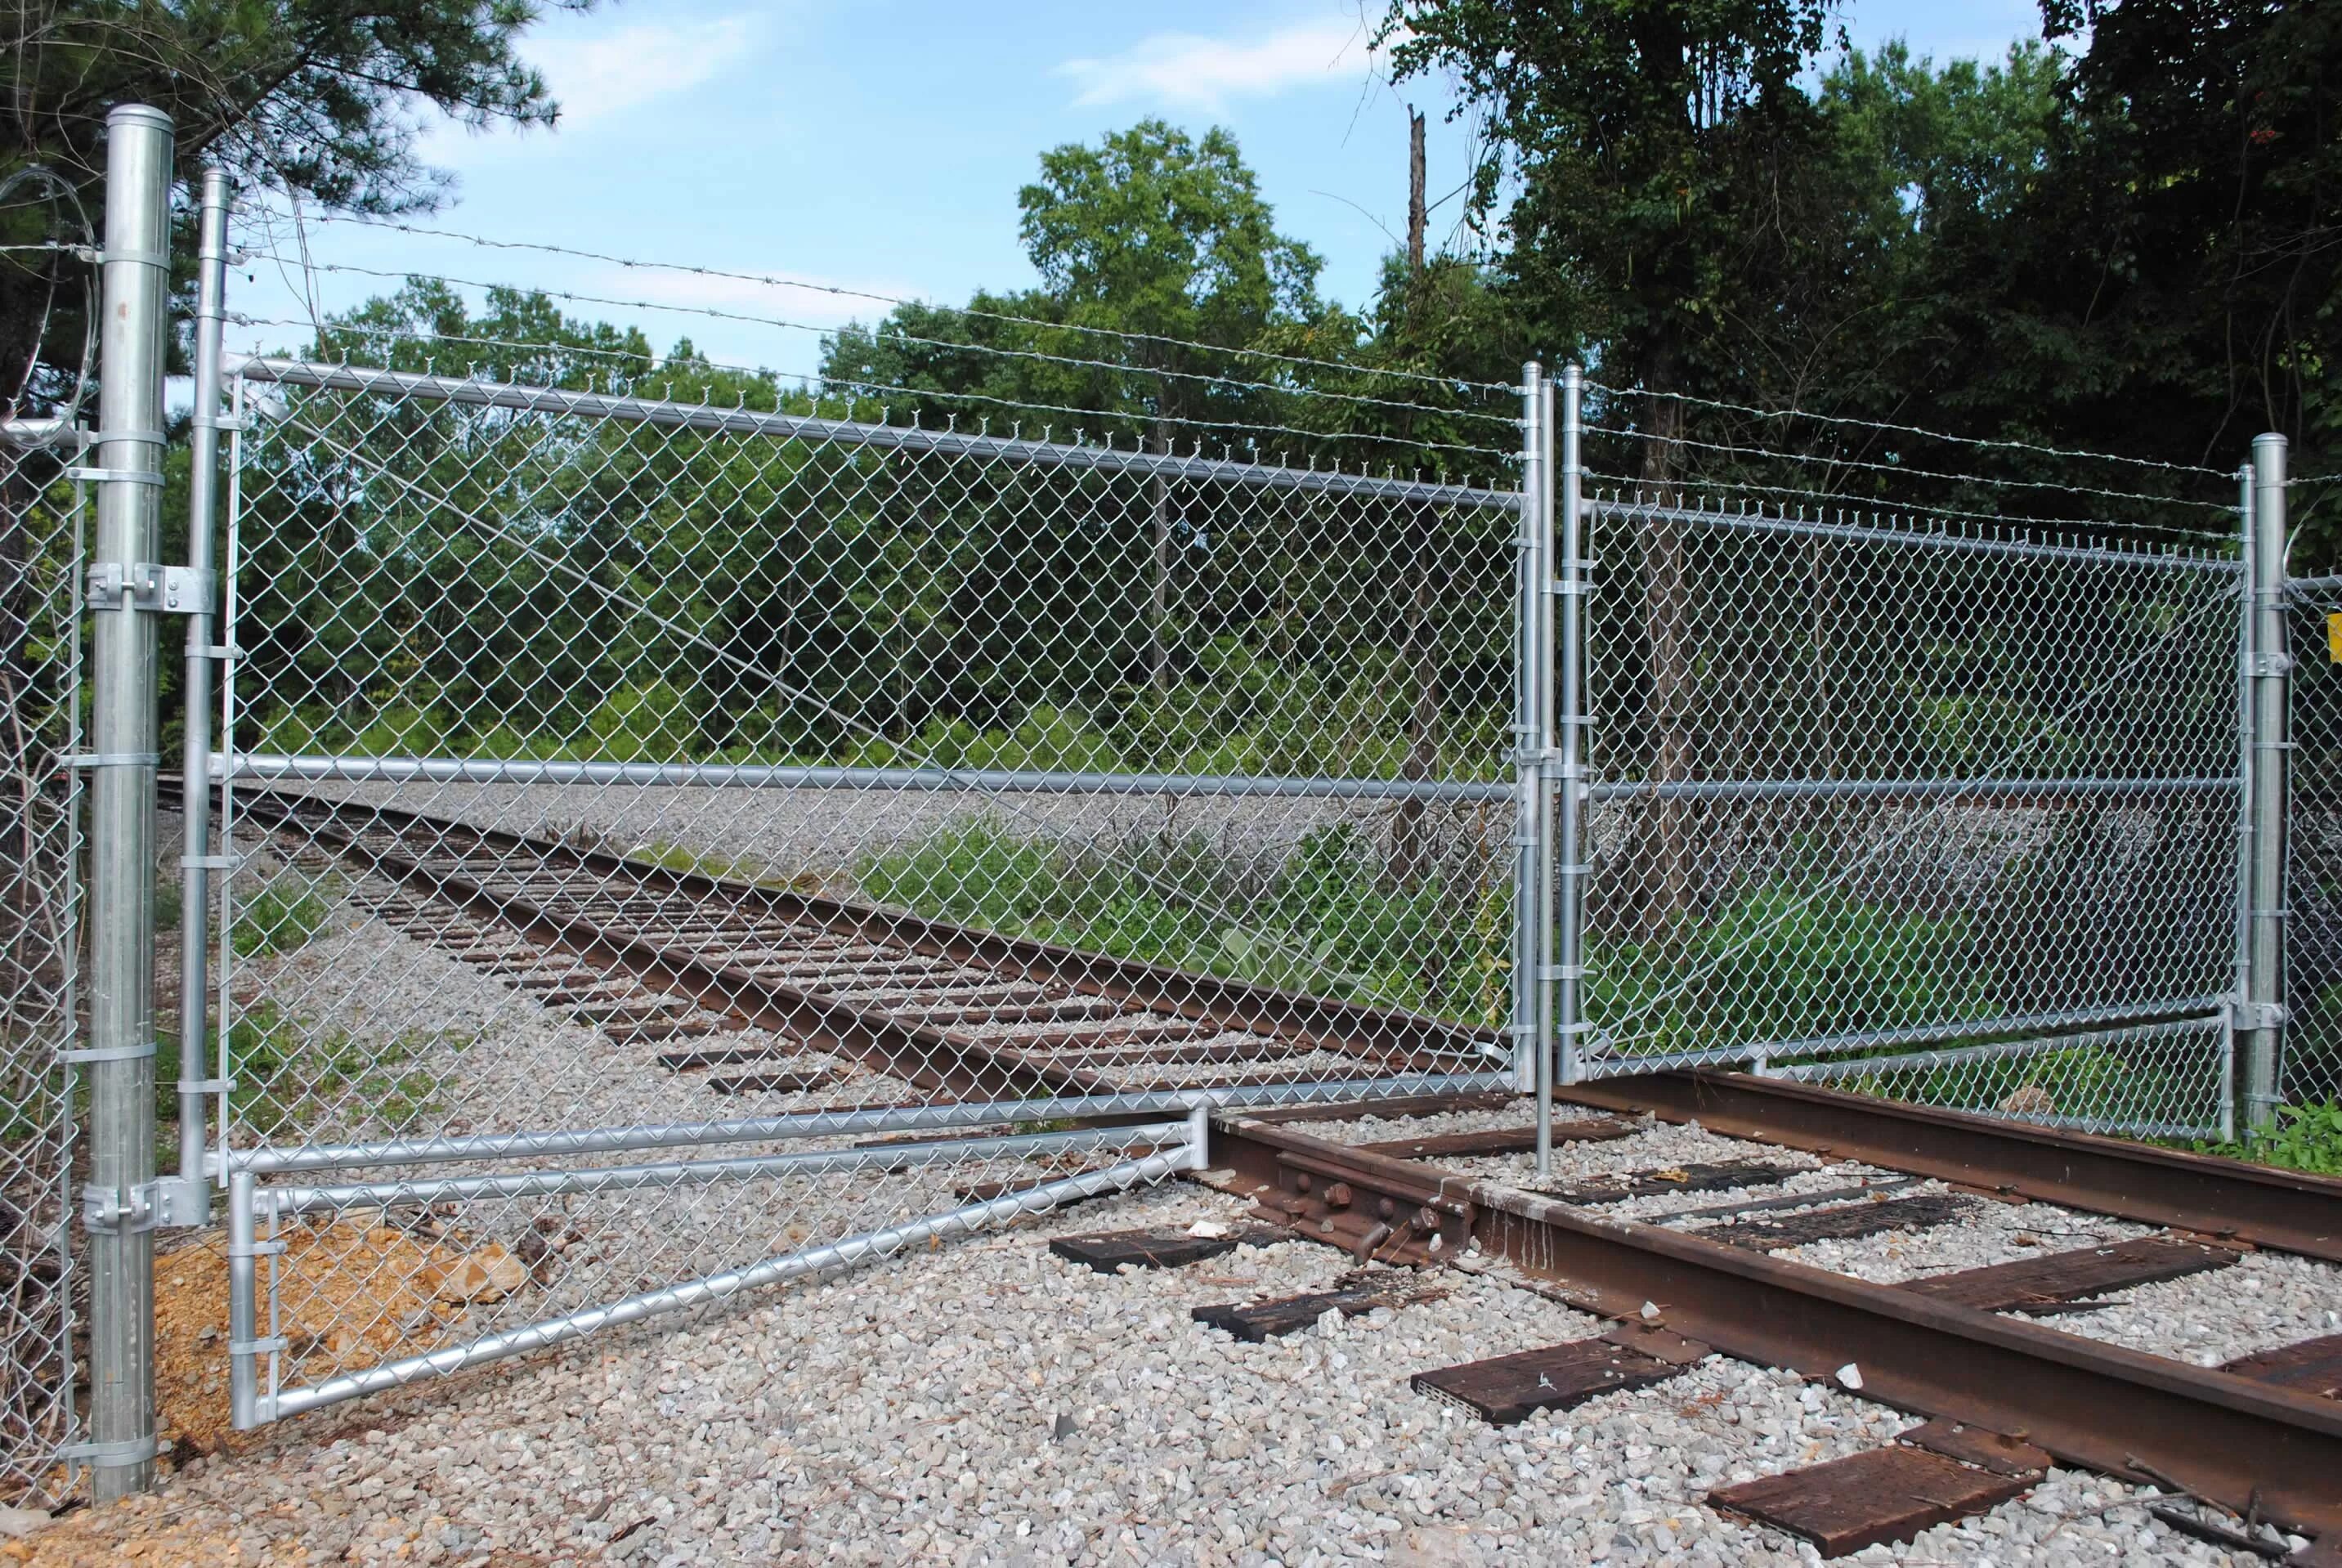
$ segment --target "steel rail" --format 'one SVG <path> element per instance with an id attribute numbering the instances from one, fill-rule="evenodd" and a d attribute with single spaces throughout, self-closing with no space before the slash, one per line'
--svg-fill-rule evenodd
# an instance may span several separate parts
<path id="1" fill-rule="evenodd" d="M 313 811 L 424 829 L 437 836 L 458 831 L 509 854 L 565 854 L 603 876 L 632 878 L 648 889 L 736 908 L 757 906 L 789 923 L 908 948 L 921 954 L 996 971 L 1006 976 L 1064 984 L 1078 994 L 1108 998 L 1236 1030 L 1278 1034 L 1315 1048 L 1379 1061 L 1396 1055 L 1436 1057 L 1433 1068 L 1411 1064 L 1409 1071 L 1446 1070 L 1455 1063 L 1509 1060 L 1499 1034 L 1397 1009 L 1345 1002 L 942 922 L 819 895 L 633 861 L 606 852 L 563 845 L 394 807 L 255 789 L 237 793 L 239 808 L 252 802 L 276 812 Z M 676 954 L 702 969 L 686 948 Z"/>
<path id="2" fill-rule="evenodd" d="M 1573 1103 L 1624 1114 L 1650 1114 L 1673 1124 L 1695 1121 L 1708 1131 L 1935 1178 L 2000 1194 L 2188 1231 L 2342 1263 L 2342 1181 L 2188 1154 L 2123 1140 L 2004 1121 L 1978 1114 L 1897 1103 L 1797 1082 L 1712 1073 L 1666 1073 L 1573 1086 L 1558 1093 Z"/>
<path id="3" fill-rule="evenodd" d="M 1644 1223 L 1607 1221 L 1551 1199 L 1307 1136 L 1254 1118 L 1216 1116 L 1211 1163 L 1257 1186 L 1278 1189 L 1287 1211 L 1317 1219 L 1331 1202 L 1345 1214 L 1408 1212 L 1432 1258 L 1456 1258 L 1472 1243 L 1591 1313 L 1644 1322 L 1655 1307 L 1663 1326 L 1738 1359 L 1835 1382 L 1849 1365 L 1858 1369 L 1865 1399 L 2018 1436 L 2067 1463 L 2134 1481 L 2177 1484 L 2240 1513 L 2250 1507 L 2294 1530 L 2331 1536 L 2342 1529 L 2342 1404 Z M 1335 1224 L 1330 1214 L 1294 1228 L 1306 1237 Z"/>

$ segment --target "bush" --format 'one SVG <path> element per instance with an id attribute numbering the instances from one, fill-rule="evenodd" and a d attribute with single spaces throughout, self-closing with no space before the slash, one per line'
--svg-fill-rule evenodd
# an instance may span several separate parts
<path id="1" fill-rule="evenodd" d="M 2342 1101 L 2277 1107 L 2281 1124 L 2277 1131 L 2256 1141 L 2198 1144 L 2199 1151 L 2261 1163 L 2309 1174 L 2342 1176 Z"/>

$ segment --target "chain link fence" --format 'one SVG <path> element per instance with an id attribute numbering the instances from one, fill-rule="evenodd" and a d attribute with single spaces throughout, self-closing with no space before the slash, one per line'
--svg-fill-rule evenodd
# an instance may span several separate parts
<path id="1" fill-rule="evenodd" d="M 2288 843 L 2287 1026 L 2277 1088 L 2281 1100 L 2298 1106 L 2342 1099 L 2342 581 L 2323 578 L 2295 582 L 2291 597 L 2291 789 Z"/>
<path id="2" fill-rule="evenodd" d="M 1516 494 L 1492 485 L 1177 449 L 895 425 L 806 394 L 727 408 L 603 370 L 515 381 L 349 363 L 255 359 L 238 372 L 228 636 L 241 653 L 224 711 L 223 816 L 236 854 L 219 958 L 232 1221 L 253 1227 L 236 1346 L 253 1384 L 246 1417 L 292 1410 L 561 1336 L 573 1326 L 705 1298 L 711 1280 L 782 1277 L 893 1245 L 929 1216 L 1027 1208 L 1180 1169 L 1191 1104 L 1509 1085 Z M 1058 1130 L 1073 1113 L 1172 1117 L 1121 1130 Z M 717 1146 L 721 1158 L 645 1162 L 645 1153 Z M 1506 469 L 1501 447 L 1469 455 L 1484 475 Z"/>
<path id="3" fill-rule="evenodd" d="M 75 1397 L 75 1257 L 71 1239 L 76 1134 L 75 1073 L 63 1054 L 75 1046 L 80 918 L 77 774 L 70 761 L 81 749 L 79 624 L 76 572 L 85 522 L 82 487 L 62 474 L 69 457 L 51 438 L 74 434 L 29 423 L 0 426 L 0 1495 L 35 1506 L 56 1506 L 72 1485 L 59 1456 L 78 1433 Z"/>
<path id="4" fill-rule="evenodd" d="M 1583 1068 L 1590 1077 L 1684 1065 L 1744 1065 L 1891 1095 L 2061 1125 L 2170 1136 L 2217 1134 L 2224 1108 L 2225 995 L 2235 983 L 2238 565 L 2216 554 L 2138 552 L 1965 534 L 1938 526 L 1672 497 L 1665 503 L 1609 494 L 1589 500 L 1591 746 Z"/>

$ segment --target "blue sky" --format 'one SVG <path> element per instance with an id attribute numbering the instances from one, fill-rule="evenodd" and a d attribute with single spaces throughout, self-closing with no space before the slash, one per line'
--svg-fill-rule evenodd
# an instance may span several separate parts
<path id="1" fill-rule="evenodd" d="M 1364 299 L 1405 218 L 1406 102 L 1431 112 L 1430 189 L 1435 199 L 1456 186 L 1468 163 L 1469 132 L 1441 121 L 1449 102 L 1437 83 L 1392 87 L 1377 74 L 1356 0 L 1193 0 L 1176 6 L 1018 0 L 999 7 L 923 0 L 636 0 L 580 16 L 555 14 L 524 42 L 565 108 L 558 130 L 475 134 L 445 124 L 425 129 L 424 157 L 456 176 L 452 199 L 437 216 L 412 220 L 470 233 L 950 302 L 980 286 L 1016 288 L 1033 279 L 1016 240 L 1016 189 L 1033 177 L 1037 153 L 1158 115 L 1196 132 L 1220 124 L 1233 130 L 1286 231 L 1324 256 L 1323 291 L 1353 305 Z M 826 294 L 325 225 L 305 236 L 317 260 L 395 274 L 415 271 L 646 303 L 571 305 L 576 313 L 640 324 L 660 349 L 686 334 L 718 359 L 802 371 L 816 364 L 817 330 L 885 307 Z M 1937 57 L 2002 55 L 2010 40 L 2039 30 L 2034 0 L 1855 0 L 1845 20 L 1864 47 L 1897 35 Z M 231 280 L 231 309 L 295 323 L 395 285 L 359 274 L 299 275 L 261 258 Z M 291 346 L 306 334 L 291 325 L 235 328 L 232 346 Z M 802 324 L 798 331 L 651 307 L 697 306 Z M 1434 239 L 1448 233 L 1458 200 L 1435 214 Z"/>

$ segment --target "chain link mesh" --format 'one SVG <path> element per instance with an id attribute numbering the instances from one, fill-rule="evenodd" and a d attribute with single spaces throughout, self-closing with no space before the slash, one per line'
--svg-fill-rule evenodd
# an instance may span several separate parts
<path id="1" fill-rule="evenodd" d="M 259 1281 L 277 1325 L 255 1324 L 277 1387 L 315 1389 L 575 1313 L 1084 1173 L 1153 1181 L 1176 1142 L 1125 1150 L 1096 1132 L 1038 1154 L 969 1141 L 874 1161 L 856 1139 L 1047 1129 L 1070 1112 L 1180 1112 L 1196 1090 L 1256 1100 L 1508 1084 L 1516 497 L 1505 489 L 816 418 L 801 404 L 757 411 L 682 404 L 583 374 L 527 385 L 297 362 L 253 362 L 238 380 L 231 639 L 243 651 L 223 718 L 234 757 L 223 808 L 236 855 L 222 953 L 226 1144 L 268 1181 L 253 1201 L 283 1223 Z M 325 1174 L 407 1166 L 399 1193 L 286 1187 L 289 1166 Z M 558 1192 L 447 1185 L 522 1158 Z"/>
<path id="2" fill-rule="evenodd" d="M 2036 544 L 1703 503 L 1608 499 L 1590 504 L 1590 556 L 1600 564 L 1586 637 L 1592 717 L 1585 1068 L 1590 1077 L 1694 1064 L 1780 1065 L 1857 1056 L 1877 1061 L 1797 1071 L 1857 1088 L 2065 1124 L 2164 1133 L 2217 1130 L 2222 1035 L 2210 1022 L 2232 982 L 2236 915 L 2237 565 L 2217 557 Z M 2180 1025 L 2053 1038 L 2148 1019 Z"/>
<path id="3" fill-rule="evenodd" d="M 75 1433 L 71 1181 L 75 1143 L 73 1074 L 59 1054 L 75 1044 L 80 910 L 77 774 L 68 760 L 80 749 L 77 567 L 83 523 L 80 486 L 62 477 L 63 457 L 0 442 L 0 1497 L 44 1507 L 62 1502 L 70 1483 L 56 1457 Z"/>
<path id="4" fill-rule="evenodd" d="M 2298 587 L 2292 599 L 2290 640 L 2293 655 L 2290 714 L 2292 741 L 2288 834 L 2287 1022 L 2277 1086 L 2282 1100 L 2297 1106 L 2342 1099 L 2342 663 L 2335 656 L 2342 645 L 2342 585 L 2323 580 Z"/>

